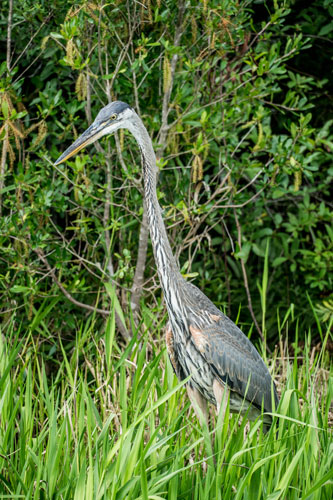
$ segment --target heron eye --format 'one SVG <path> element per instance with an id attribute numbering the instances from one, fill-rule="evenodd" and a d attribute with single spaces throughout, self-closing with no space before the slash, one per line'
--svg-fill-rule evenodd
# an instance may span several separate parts
<path id="1" fill-rule="evenodd" d="M 114 113 L 112 116 L 111 114 L 110 120 L 112 121 L 116 119 L 117 117 L 116 113 L 115 115 Z"/>

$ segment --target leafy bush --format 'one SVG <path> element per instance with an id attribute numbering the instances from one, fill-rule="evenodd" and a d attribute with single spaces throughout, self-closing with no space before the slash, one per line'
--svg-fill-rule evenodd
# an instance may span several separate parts
<path id="1" fill-rule="evenodd" d="M 9 26 L 8 51 L 1 51 L 1 130 L 2 152 L 0 179 L 2 211 L 0 235 L 2 316 L 5 323 L 13 313 L 20 322 L 38 312 L 51 330 L 69 336 L 79 316 L 94 308 L 107 312 L 110 297 L 103 283 L 112 282 L 113 300 L 119 301 L 117 324 L 125 337 L 131 333 L 131 320 L 124 325 L 118 318 L 122 311 L 128 319 L 132 302 L 137 318 L 142 290 L 151 308 L 159 303 L 155 267 L 150 249 L 146 260 L 147 231 L 141 221 L 143 211 L 140 160 L 136 144 L 127 133 L 105 140 L 59 168 L 51 165 L 67 145 L 87 127 L 102 105 L 115 98 L 129 102 L 141 115 L 156 147 L 160 172 L 159 195 L 173 249 L 180 260 L 182 272 L 204 289 L 209 297 L 235 317 L 240 304 L 249 305 L 259 320 L 261 312 L 258 276 L 262 273 L 266 249 L 269 241 L 268 319 L 266 324 L 271 341 L 276 340 L 275 308 L 287 309 L 296 302 L 304 325 L 312 322 L 304 289 L 308 290 L 313 302 L 320 302 L 332 291 L 332 209 L 329 190 L 333 175 L 330 159 L 332 144 L 331 123 L 320 105 L 320 118 L 316 106 L 328 90 L 327 72 L 320 77 L 299 70 L 318 41 L 310 35 L 319 31 L 323 40 L 330 29 L 319 2 L 299 10 L 288 2 L 272 4 L 269 11 L 258 3 L 214 0 L 202 2 L 149 1 L 127 5 L 120 1 L 105 5 L 89 2 L 78 4 L 67 1 L 33 3 L 28 1 L 13 4 L 12 20 L 4 8 L 1 12 L 1 28 Z M 244 306 L 241 317 L 243 324 L 253 320 Z M 22 33 L 22 23 L 29 23 L 30 32 Z M 54 300 L 62 315 L 54 315 Z M 138 246 L 140 228 L 142 237 Z"/>

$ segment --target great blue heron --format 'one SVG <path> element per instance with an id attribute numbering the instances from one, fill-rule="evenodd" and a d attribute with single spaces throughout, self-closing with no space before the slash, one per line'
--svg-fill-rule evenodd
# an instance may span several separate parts
<path id="1" fill-rule="evenodd" d="M 60 164 L 88 145 L 105 135 L 110 134 L 121 128 L 130 130 L 136 140 L 141 152 L 144 182 L 144 191 L 151 238 L 156 263 L 169 317 L 169 321 L 166 332 L 166 344 L 171 363 L 178 378 L 182 380 L 190 376 L 187 386 L 188 393 L 195 410 L 200 419 L 208 420 L 207 401 L 213 403 L 218 412 L 230 396 L 230 412 L 246 413 L 248 418 L 254 420 L 263 411 L 271 413 L 278 404 L 276 389 L 267 368 L 259 354 L 251 342 L 235 324 L 226 316 L 195 286 L 183 278 L 171 249 L 164 224 L 156 192 L 156 160 L 151 139 L 141 119 L 129 105 L 123 102 L 117 101 L 109 104 L 100 111 L 92 125 L 56 160 L 55 165 Z M 265 426 L 269 425 L 273 419 L 267 413 L 264 417 Z"/>

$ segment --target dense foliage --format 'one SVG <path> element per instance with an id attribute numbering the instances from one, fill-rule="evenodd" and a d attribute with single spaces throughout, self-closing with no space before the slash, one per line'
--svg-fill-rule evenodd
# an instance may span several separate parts
<path id="1" fill-rule="evenodd" d="M 333 314 L 332 164 L 333 132 L 331 113 L 332 5 L 330 0 L 297 1 L 225 0 L 48 0 L 1 0 L 0 11 L 0 498 L 150 499 L 332 499 L 332 439 L 330 433 L 333 382 L 329 368 Z M 65 163 L 54 167 L 53 162 L 93 120 L 100 108 L 115 98 L 128 102 L 140 114 L 154 142 L 160 174 L 158 192 L 170 240 L 184 276 L 193 281 L 254 340 L 268 364 L 280 392 L 279 423 L 264 437 L 259 419 L 246 432 L 238 414 L 224 420 L 211 415 L 211 429 L 199 426 L 167 359 L 163 339 L 166 316 L 151 248 L 143 203 L 140 156 L 135 141 L 126 131 L 101 141 Z M 267 359 L 266 343 L 274 352 Z"/>
<path id="2" fill-rule="evenodd" d="M 239 306 L 244 305 L 240 321 L 252 323 L 247 304 L 260 324 L 261 307 L 258 277 L 261 273 L 268 243 L 267 337 L 276 340 L 275 306 L 285 310 L 295 303 L 305 324 L 311 322 L 309 297 L 327 318 L 332 317 L 332 205 L 329 193 L 333 175 L 331 163 L 332 129 L 326 104 L 329 99 L 329 55 L 321 49 L 328 46 L 332 25 L 328 23 L 325 9 L 331 9 L 330 3 L 315 2 L 299 10 L 300 3 L 276 2 L 265 7 L 260 3 L 229 1 L 179 2 L 170 1 L 122 2 L 13 2 L 12 18 L 8 29 L 8 2 L 3 2 L 1 14 L 2 47 L 1 86 L 1 276 L 2 318 L 15 313 L 20 321 L 42 307 L 46 323 L 53 322 L 55 331 L 64 333 L 85 310 L 72 306 L 59 287 L 59 282 L 75 301 L 102 309 L 108 308 L 103 282 L 113 280 L 122 310 L 128 315 L 134 291 L 140 289 L 134 301 L 139 302 L 143 282 L 145 301 L 153 306 L 157 296 L 154 264 L 150 250 L 145 264 L 145 233 L 143 237 L 141 260 L 136 261 L 142 209 L 140 160 L 137 148 L 130 136 L 109 139 L 56 169 L 51 162 L 84 130 L 103 104 L 115 98 L 129 102 L 141 115 L 155 143 L 161 172 L 159 193 L 174 250 L 179 257 L 182 271 L 203 288 L 213 301 L 236 317 Z M 314 64 L 308 65 L 309 57 L 317 57 L 320 73 Z M 62 311 L 61 317 L 54 314 L 55 303 Z"/>

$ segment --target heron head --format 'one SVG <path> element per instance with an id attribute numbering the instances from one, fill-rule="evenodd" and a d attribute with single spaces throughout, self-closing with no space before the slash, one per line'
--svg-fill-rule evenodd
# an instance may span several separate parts
<path id="1" fill-rule="evenodd" d="M 105 135 L 108 135 L 113 133 L 120 128 L 128 128 L 129 121 L 134 112 L 128 104 L 120 101 L 115 101 L 102 108 L 92 124 L 72 145 L 68 147 L 62 155 L 56 160 L 55 165 L 57 165 L 65 161 L 74 155 L 86 146 L 94 142 L 98 139 Z"/>

